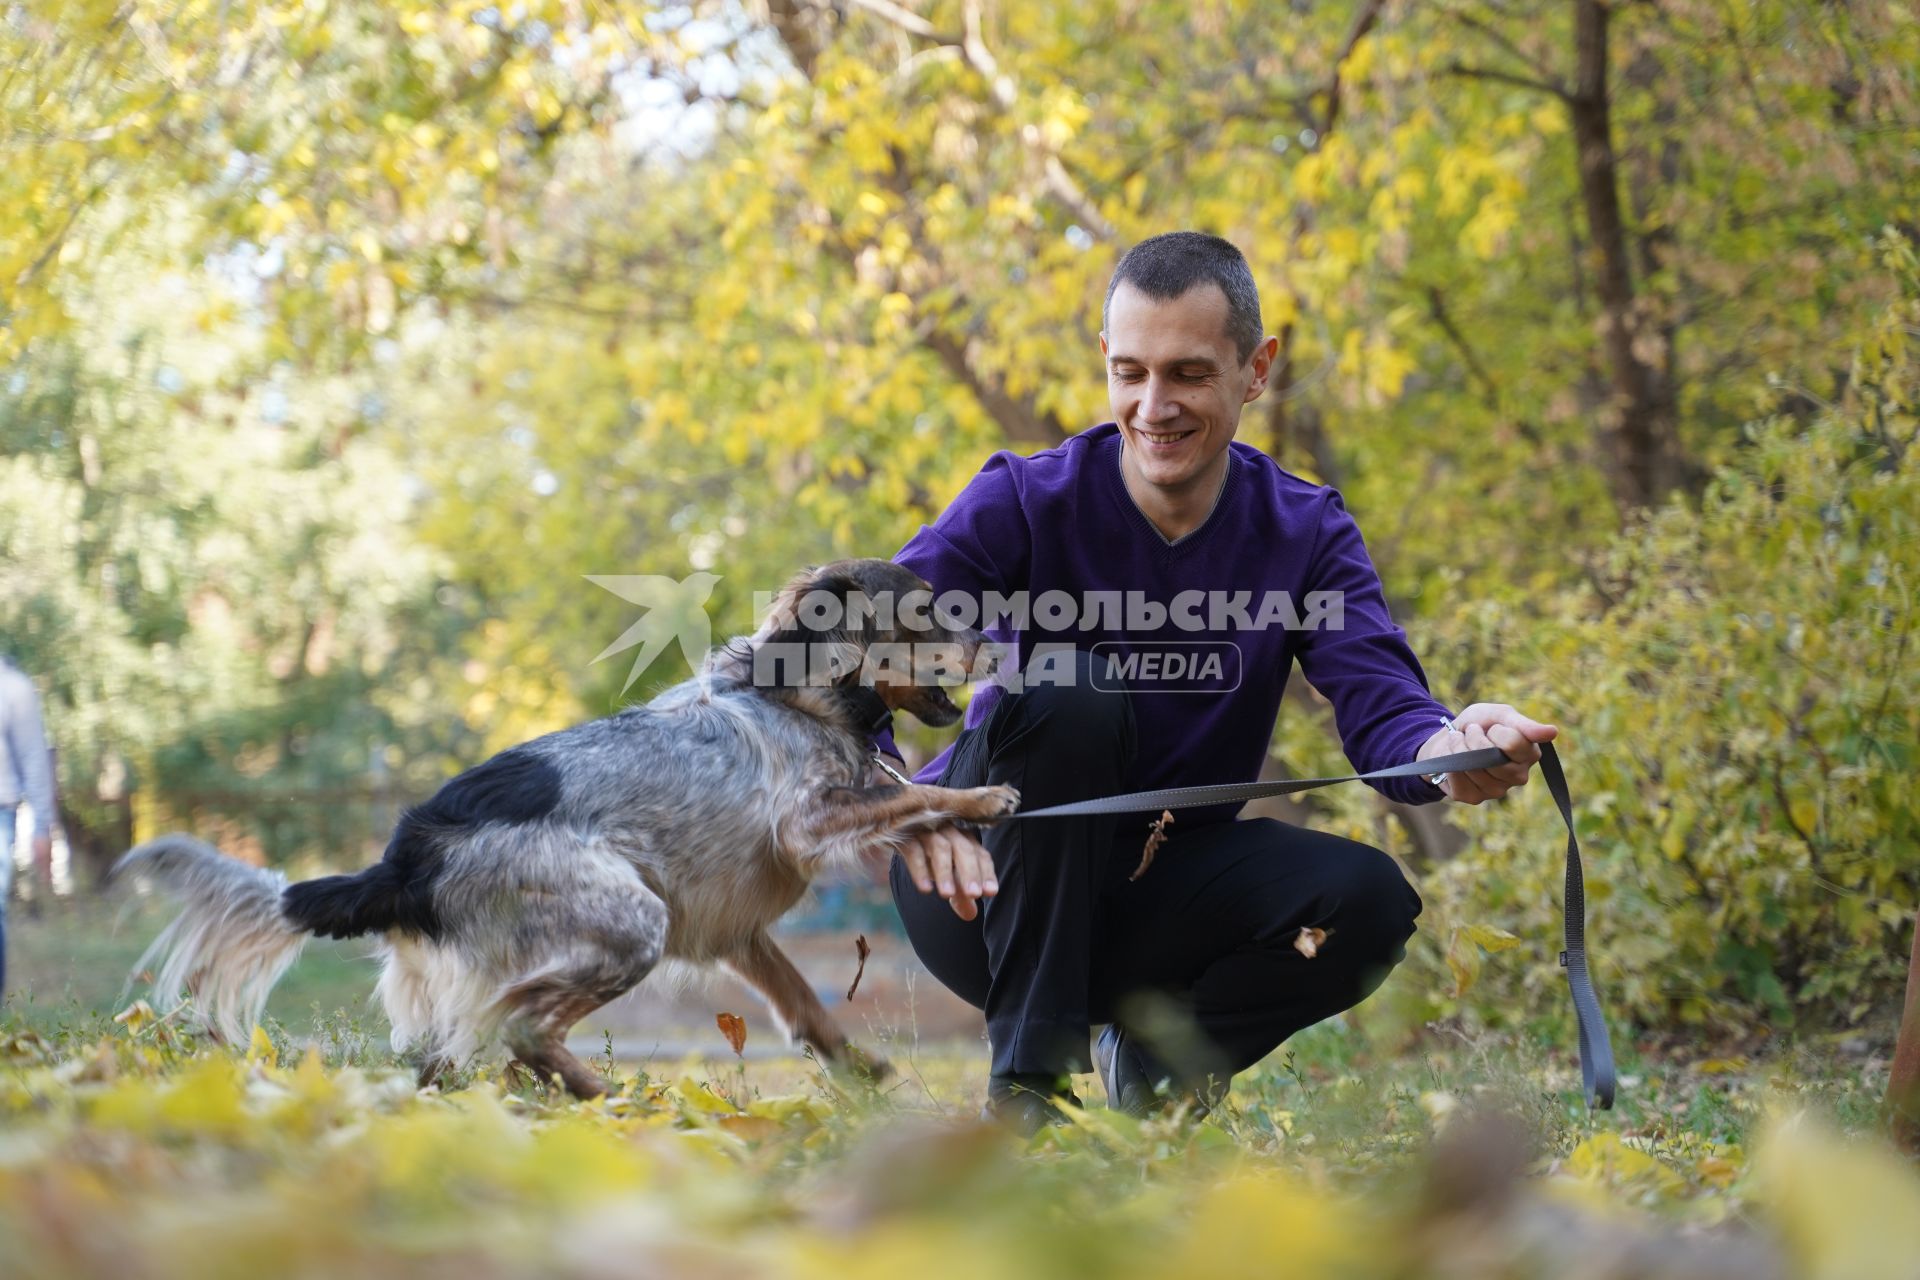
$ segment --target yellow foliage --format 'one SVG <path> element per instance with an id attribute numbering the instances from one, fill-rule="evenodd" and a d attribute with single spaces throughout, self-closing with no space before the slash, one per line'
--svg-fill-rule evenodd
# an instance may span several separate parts
<path id="1" fill-rule="evenodd" d="M 1783 1117 L 1775 1123 L 1756 1162 L 1760 1200 L 1768 1206 L 1793 1255 L 1797 1273 L 1811 1280 L 1910 1280 L 1920 1253 L 1920 1188 L 1912 1167 L 1883 1147 L 1844 1142 L 1802 1114 Z"/>

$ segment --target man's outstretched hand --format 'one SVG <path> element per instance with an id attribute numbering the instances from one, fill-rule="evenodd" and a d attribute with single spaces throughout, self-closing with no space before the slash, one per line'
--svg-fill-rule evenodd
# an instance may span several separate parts
<path id="1" fill-rule="evenodd" d="M 997 876 L 990 853 L 970 833 L 952 826 L 911 834 L 899 849 L 915 887 L 922 893 L 939 892 L 961 919 L 971 921 L 978 916 L 978 900 L 998 894 Z M 890 786 L 893 780 L 877 767 L 871 771 L 871 786 Z M 894 762 L 904 769 L 906 763 L 895 755 Z"/>
<path id="2" fill-rule="evenodd" d="M 1484 770 L 1447 773 L 1440 788 L 1451 800 L 1471 804 L 1499 798 L 1527 782 L 1533 764 L 1541 758 L 1539 744 L 1555 739 L 1558 728 L 1529 719 L 1508 704 L 1475 703 L 1454 716 L 1454 730 L 1440 729 L 1418 751 L 1417 760 L 1495 746 L 1508 756 L 1509 763 Z"/>
<path id="3" fill-rule="evenodd" d="M 938 892 L 962 920 L 974 920 L 978 913 L 977 900 L 997 895 L 998 885 L 990 853 L 969 834 L 952 826 L 913 834 L 899 850 L 916 888 L 923 893 Z"/>

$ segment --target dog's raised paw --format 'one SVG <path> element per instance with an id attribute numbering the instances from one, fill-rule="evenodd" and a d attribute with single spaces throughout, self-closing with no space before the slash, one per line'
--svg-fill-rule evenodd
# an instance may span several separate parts
<path id="1" fill-rule="evenodd" d="M 986 821 L 1005 816 L 1017 811 L 1020 801 L 1020 792 L 1012 786 L 1002 784 L 974 788 L 968 793 L 974 804 L 973 812 L 965 816 L 977 821 Z"/>

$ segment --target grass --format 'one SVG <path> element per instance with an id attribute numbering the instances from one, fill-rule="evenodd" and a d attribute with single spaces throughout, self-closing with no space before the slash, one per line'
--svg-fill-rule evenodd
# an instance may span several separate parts
<path id="1" fill-rule="evenodd" d="M 163 904 L 138 901 L 118 905 L 93 896 L 61 900 L 32 916 L 15 903 L 7 918 L 7 1001 L 11 1012 L 29 1026 L 45 1030 L 102 1010 L 117 1010 L 139 993 L 139 983 L 129 992 L 127 983 L 137 959 L 173 914 Z M 364 1010 L 374 975 L 365 941 L 312 940 L 274 991 L 267 1015 L 289 1025 L 306 1025 L 316 1010 Z"/>
<path id="2" fill-rule="evenodd" d="M 246 1050 L 210 1044 L 181 1017 L 112 1017 L 121 981 L 154 922 L 131 920 L 118 930 L 85 911 L 20 929 L 15 960 L 36 993 L 0 1011 L 0 1229 L 12 1275 L 319 1276 L 360 1273 L 888 1277 L 1114 1275 L 1643 1276 L 1656 1256 L 1665 1275 L 1910 1277 L 1920 1249 L 1920 1180 L 1873 1142 L 1884 1064 L 1813 1042 L 1759 1061 L 1645 1057 L 1624 1043 L 1618 1110 L 1588 1115 L 1558 1033 L 1497 1035 L 1438 1025 L 1407 1035 L 1340 1018 L 1304 1033 L 1237 1081 L 1227 1103 L 1202 1123 L 1175 1116 L 1143 1122 L 1106 1112 L 1093 1078 L 1075 1082 L 1089 1110 L 1026 1144 L 976 1122 L 985 1063 L 976 1054 L 916 1053 L 911 1026 L 885 1037 L 898 1074 L 878 1089 L 833 1080 L 799 1057 L 737 1061 L 723 1052 L 673 1061 L 599 1061 L 616 1093 L 582 1105 L 485 1061 L 469 1065 L 449 1092 L 417 1091 L 364 1004 L 368 972 L 352 947 L 312 949 Z"/>
<path id="3" fill-rule="evenodd" d="M 10 1241 L 11 1275 L 290 1276 L 378 1273 L 889 1276 L 1263 1275 L 1298 1270 L 1317 1276 L 1644 1275 L 1605 1263 L 1627 1241 L 1667 1258 L 1666 1276 L 1727 1275 L 1707 1262 L 1727 1250 L 1753 1252 L 1755 1275 L 1900 1276 L 1920 1225 L 1920 1180 L 1883 1153 L 1833 1135 L 1870 1121 L 1875 1071 L 1813 1071 L 1787 1061 L 1699 1070 L 1679 1063 L 1632 1063 L 1620 1111 L 1590 1117 L 1569 1093 L 1566 1067 L 1523 1042 L 1445 1035 L 1384 1058 L 1359 1027 L 1324 1024 L 1237 1081 L 1229 1104 L 1200 1124 L 1177 1116 L 1140 1122 L 1095 1107 L 1026 1143 L 973 1121 L 981 1062 L 971 1057 L 901 1058 L 899 1079 L 876 1090 L 830 1079 L 802 1060 L 599 1063 L 618 1083 L 614 1096 L 579 1104 L 483 1062 L 467 1069 L 450 1092 L 418 1091 L 369 1026 L 343 1012 L 297 1028 L 265 1027 L 244 1052 L 208 1044 L 179 1019 L 88 1013 L 43 1031 L 12 1011 L 0 1017 L 0 1237 Z M 1767 1118 L 1811 1102 L 1832 1119 L 1828 1128 Z"/>

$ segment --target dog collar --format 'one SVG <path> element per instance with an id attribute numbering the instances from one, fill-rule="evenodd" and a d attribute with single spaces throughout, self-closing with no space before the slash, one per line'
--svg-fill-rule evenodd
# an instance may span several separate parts
<path id="1" fill-rule="evenodd" d="M 857 682 L 840 687 L 837 691 L 857 730 L 870 737 L 890 726 L 892 711 L 872 687 Z"/>

